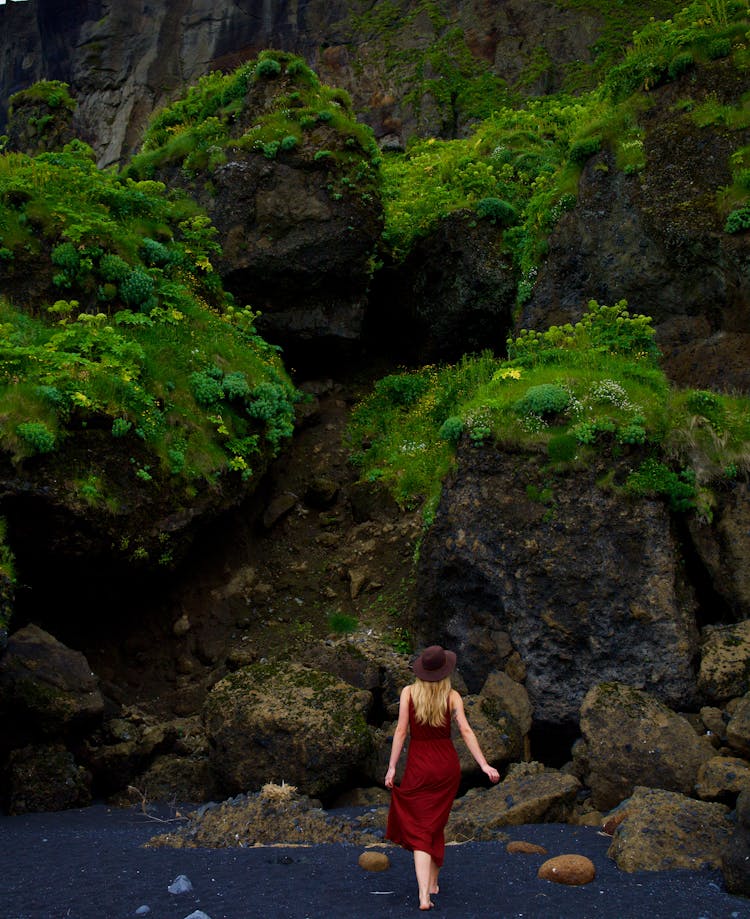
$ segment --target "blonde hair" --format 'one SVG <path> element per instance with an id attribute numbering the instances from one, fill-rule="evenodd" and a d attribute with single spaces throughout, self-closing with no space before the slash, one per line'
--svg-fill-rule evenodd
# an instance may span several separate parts
<path id="1" fill-rule="evenodd" d="M 414 706 L 416 719 L 418 723 L 436 727 L 442 726 L 445 722 L 445 718 L 451 687 L 450 675 L 439 681 L 425 681 L 417 677 L 411 688 L 411 696 Z"/>

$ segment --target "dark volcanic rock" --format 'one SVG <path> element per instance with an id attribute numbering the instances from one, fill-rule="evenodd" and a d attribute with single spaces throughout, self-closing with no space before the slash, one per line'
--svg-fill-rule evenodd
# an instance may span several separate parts
<path id="1" fill-rule="evenodd" d="M 485 349 L 502 350 L 510 327 L 516 295 L 517 276 L 507 253 L 503 252 L 502 231 L 487 221 L 480 221 L 471 212 L 457 212 L 440 222 L 431 233 L 417 241 L 403 263 L 379 272 L 372 295 L 371 334 L 382 341 L 383 349 L 401 359 L 422 361 L 457 360 L 464 353 Z M 393 328 L 400 330 L 396 341 L 393 335 Z"/>
<path id="2" fill-rule="evenodd" d="M 592 298 L 606 304 L 626 299 L 631 311 L 653 316 L 667 373 L 680 384 L 700 387 L 750 390 L 750 308 L 750 275 L 746 269 L 750 252 L 750 235 L 724 233 L 724 218 L 714 205 L 719 188 L 731 184 L 730 154 L 750 139 L 750 130 L 731 132 L 717 124 L 698 128 L 690 115 L 676 105 L 683 88 L 680 81 L 658 89 L 645 121 L 645 168 L 631 176 L 618 170 L 611 154 L 604 152 L 590 159 L 582 172 L 576 209 L 564 214 L 550 237 L 550 249 L 532 295 L 520 318 L 519 326 L 538 329 L 579 319 L 586 302 Z M 690 84 L 690 96 L 698 102 L 704 97 L 735 106 L 746 88 L 745 79 L 727 62 L 717 62 L 700 71 L 698 85 Z"/>
<path id="3" fill-rule="evenodd" d="M 59 811 L 67 808 L 88 806 L 91 802 L 91 777 L 86 769 L 76 764 L 72 754 L 60 744 L 29 746 L 15 750 L 11 753 L 6 771 L 8 780 L 7 795 L 8 813 L 15 814 L 43 811 Z"/>
<path id="4" fill-rule="evenodd" d="M 680 553 L 665 505 L 657 501 L 628 500 L 595 484 L 605 471 L 620 471 L 597 466 L 557 476 L 545 470 L 544 457 L 465 446 L 460 449 L 458 471 L 445 486 L 434 524 L 424 542 L 420 558 L 417 620 L 420 635 L 447 644 L 458 652 L 461 671 L 470 690 L 476 693 L 490 671 L 504 668 L 515 648 L 526 667 L 526 685 L 538 722 L 576 722 L 581 701 L 591 684 L 615 679 L 644 688 L 668 704 L 687 706 L 695 697 L 695 675 L 690 661 L 698 650 L 691 591 L 683 580 Z"/>
<path id="5" fill-rule="evenodd" d="M 16 723 L 23 734 L 33 736 L 40 733 L 50 736 L 58 735 L 72 726 L 89 725 L 103 714 L 104 703 L 98 688 L 98 682 L 83 654 L 68 648 L 48 633 L 32 624 L 20 629 L 9 638 L 7 650 L 0 661 L 0 704 L 6 717 L 4 742 L 8 743 L 9 723 Z"/>
<path id="6" fill-rule="evenodd" d="M 399 16 L 382 18 L 376 3 L 370 11 L 338 0 L 252 4 L 239 0 L 174 0 L 144 4 L 138 0 L 76 0 L 62 5 L 54 0 L 6 3 L 0 10 L 0 130 L 7 96 L 42 78 L 69 81 L 81 103 L 77 117 L 78 134 L 93 142 L 103 166 L 121 160 L 136 151 L 149 116 L 209 71 L 232 69 L 265 49 L 274 48 L 301 54 L 326 81 L 348 89 L 378 137 L 402 143 L 415 132 L 446 136 L 466 133 L 473 119 L 472 101 L 439 91 L 443 76 L 422 65 L 431 51 L 452 71 L 466 71 L 468 56 L 476 72 L 493 73 L 525 92 L 546 92 L 559 88 L 566 63 L 590 60 L 590 48 L 602 32 L 603 18 L 590 10 L 571 9 L 556 2 L 516 0 L 501 4 L 451 4 L 448 18 L 442 24 L 415 0 L 399 4 Z M 530 64 L 538 74 L 531 82 L 525 76 Z M 539 69 L 540 52 L 547 57 L 546 65 Z"/>

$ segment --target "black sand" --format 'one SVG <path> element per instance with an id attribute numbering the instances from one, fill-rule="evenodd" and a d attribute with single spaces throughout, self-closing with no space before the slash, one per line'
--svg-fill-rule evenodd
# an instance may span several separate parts
<path id="1" fill-rule="evenodd" d="M 383 873 L 366 873 L 356 864 L 361 848 L 341 845 L 324 845 L 301 848 L 199 849 L 145 849 L 141 844 L 169 828 L 138 811 L 95 806 L 83 810 L 0 818 L 0 919 L 122 919 L 135 916 L 140 906 L 149 906 L 148 919 L 184 919 L 199 910 L 212 919 L 381 919 L 419 915 L 411 854 L 398 849 L 388 849 L 393 866 Z M 569 887 L 539 880 L 535 874 L 544 857 L 508 854 L 503 843 L 472 843 L 448 847 L 436 907 L 429 915 L 446 919 L 590 919 L 750 919 L 750 900 L 727 894 L 718 871 L 694 871 L 624 874 L 605 856 L 609 841 L 594 828 L 549 824 L 509 828 L 509 837 L 544 844 L 549 856 L 576 852 L 592 858 L 598 872 L 595 881 L 583 887 Z M 174 895 L 166 890 L 178 875 L 187 875 L 193 886 L 192 892 Z"/>

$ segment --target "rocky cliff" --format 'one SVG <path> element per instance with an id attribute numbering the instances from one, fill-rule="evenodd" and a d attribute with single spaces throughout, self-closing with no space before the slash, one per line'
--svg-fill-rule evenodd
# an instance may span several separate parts
<path id="1" fill-rule="evenodd" d="M 5 114 L 8 96 L 42 78 L 67 81 L 80 102 L 78 133 L 93 144 L 103 165 L 123 160 L 138 148 L 149 115 L 210 70 L 230 70 L 268 47 L 300 53 L 324 80 L 351 90 L 357 109 L 373 127 L 377 136 L 401 145 L 414 132 L 453 137 L 512 92 L 550 91 L 560 87 L 566 67 L 592 59 L 590 48 L 603 32 L 602 16 L 563 3 L 516 0 L 500 5 L 475 2 L 430 4 L 417 0 L 380 4 L 329 2 L 325 0 L 227 0 L 218 4 L 197 0 L 144 4 L 130 0 L 80 0 L 62 7 L 53 0 L 25 0 L 4 5 L 0 10 L 0 116 Z M 460 84 L 468 80 L 473 88 L 469 92 Z"/>

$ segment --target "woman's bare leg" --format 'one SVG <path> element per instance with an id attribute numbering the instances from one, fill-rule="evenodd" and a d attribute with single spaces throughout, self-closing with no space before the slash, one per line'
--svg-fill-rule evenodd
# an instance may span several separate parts
<path id="1" fill-rule="evenodd" d="M 429 853 L 419 850 L 414 850 L 414 858 L 415 872 L 418 885 L 419 895 L 419 906 L 420 910 L 427 910 L 432 908 L 433 904 L 430 898 L 430 888 L 432 877 L 432 868 L 433 862 Z"/>
<path id="2" fill-rule="evenodd" d="M 439 894 L 439 885 L 438 880 L 440 868 L 432 858 L 431 859 L 430 886 L 429 890 L 430 894 Z"/>

